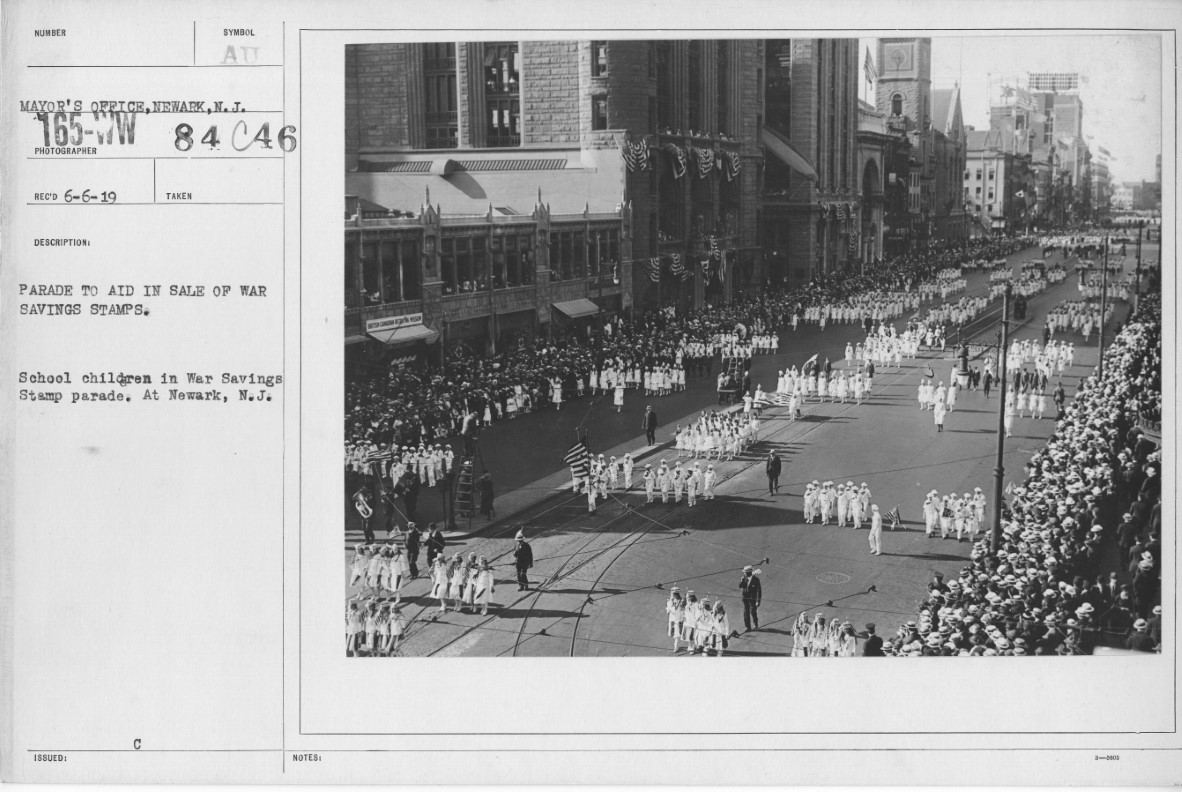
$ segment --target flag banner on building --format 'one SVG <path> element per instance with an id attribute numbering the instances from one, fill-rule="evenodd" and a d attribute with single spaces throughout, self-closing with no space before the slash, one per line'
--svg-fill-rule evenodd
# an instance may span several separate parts
<path id="1" fill-rule="evenodd" d="M 857 232 L 850 232 L 848 239 L 848 248 L 849 252 L 853 253 L 857 252 L 859 245 L 859 236 Z"/>
<path id="2" fill-rule="evenodd" d="M 687 170 L 687 154 L 685 150 L 676 144 L 670 143 L 666 143 L 661 147 L 670 153 L 672 160 L 672 167 L 674 178 L 682 178 L 685 174 Z"/>
<path id="3" fill-rule="evenodd" d="M 836 206 L 837 218 L 840 220 L 845 220 L 847 216 L 846 211 L 846 204 L 838 202 Z"/>
<path id="4" fill-rule="evenodd" d="M 868 82 L 876 82 L 878 77 L 874 61 L 871 54 L 869 47 L 866 48 L 866 57 L 864 63 L 864 73 Z"/>
<path id="5" fill-rule="evenodd" d="M 704 282 L 709 283 L 711 275 L 710 258 L 706 257 L 701 260 L 701 270 Z"/>
<path id="6" fill-rule="evenodd" d="M 647 267 L 649 279 L 654 283 L 659 282 L 661 275 L 661 263 L 659 257 L 653 257 L 648 260 Z"/>
<path id="7" fill-rule="evenodd" d="M 720 258 L 719 264 L 718 275 L 720 283 L 725 283 L 728 255 L 729 257 L 729 251 L 728 254 L 724 255 Z"/>
<path id="8" fill-rule="evenodd" d="M 684 274 L 685 270 L 684 264 L 682 262 L 680 254 L 671 254 L 671 265 L 670 269 L 673 275 L 680 277 Z"/>
<path id="9" fill-rule="evenodd" d="M 622 153 L 629 172 L 649 170 L 650 165 L 648 142 L 642 140 L 638 142 L 625 141 Z"/>
<path id="10" fill-rule="evenodd" d="M 741 168 L 741 160 L 738 152 L 728 150 L 723 153 L 723 168 L 727 181 L 731 181 L 739 175 Z"/>
<path id="11" fill-rule="evenodd" d="M 698 175 L 699 178 L 704 178 L 712 172 L 715 166 L 714 150 L 695 146 L 691 148 L 697 165 Z"/>
<path id="12" fill-rule="evenodd" d="M 571 468 L 572 476 L 576 478 L 582 478 L 587 477 L 589 452 L 583 443 L 579 442 L 568 451 L 564 457 L 564 463 Z"/>

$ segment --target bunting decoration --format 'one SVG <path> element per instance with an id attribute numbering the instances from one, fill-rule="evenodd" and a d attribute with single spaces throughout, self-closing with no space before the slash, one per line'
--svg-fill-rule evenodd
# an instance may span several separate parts
<path id="1" fill-rule="evenodd" d="M 679 146 L 673 143 L 666 143 L 661 147 L 669 152 L 672 158 L 672 168 L 674 177 L 679 179 L 683 177 L 687 170 L 687 154 L 685 150 Z"/>
<path id="2" fill-rule="evenodd" d="M 710 266 L 710 258 L 706 257 L 701 260 L 701 268 L 704 283 L 709 283 L 711 277 Z"/>
<path id="3" fill-rule="evenodd" d="M 686 271 L 683 263 L 680 254 L 675 253 L 671 255 L 671 267 L 670 267 L 672 274 L 679 277 L 684 281 Z"/>
<path id="4" fill-rule="evenodd" d="M 727 260 L 730 255 L 729 251 L 719 259 L 719 264 L 718 275 L 720 283 L 725 283 Z"/>
<path id="5" fill-rule="evenodd" d="M 709 251 L 709 257 L 712 259 L 718 259 L 720 256 L 720 251 L 718 246 L 717 237 L 714 235 L 706 235 L 705 238 L 706 246 Z"/>
<path id="6" fill-rule="evenodd" d="M 741 167 L 741 161 L 738 152 L 728 150 L 724 152 L 723 161 L 723 168 L 727 181 L 731 181 L 739 175 Z"/>
<path id="7" fill-rule="evenodd" d="M 651 282 L 656 283 L 660 281 L 661 273 L 661 263 L 659 257 L 653 257 L 648 260 L 647 265 L 648 276 Z"/>
<path id="8" fill-rule="evenodd" d="M 859 245 L 859 236 L 858 232 L 854 231 L 849 234 L 848 245 L 848 249 L 850 253 L 856 253 Z"/>
<path id="9" fill-rule="evenodd" d="M 842 202 L 836 203 L 836 211 L 837 219 L 844 221 L 847 217 L 846 210 L 846 204 Z"/>
<path id="10" fill-rule="evenodd" d="M 715 162 L 714 153 L 712 149 L 697 147 L 691 147 L 697 165 L 698 177 L 703 178 L 709 175 L 715 166 Z"/>
<path id="11" fill-rule="evenodd" d="M 629 172 L 642 171 L 648 170 L 650 166 L 648 142 L 642 141 L 637 142 L 625 141 L 623 147 L 622 154 Z"/>

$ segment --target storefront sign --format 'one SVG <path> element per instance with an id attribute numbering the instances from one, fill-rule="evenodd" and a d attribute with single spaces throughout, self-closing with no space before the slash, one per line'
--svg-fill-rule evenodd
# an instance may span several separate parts
<path id="1" fill-rule="evenodd" d="M 386 317 L 378 319 L 367 320 L 366 325 L 366 332 L 371 333 L 377 331 L 388 330 L 392 330 L 412 325 L 422 324 L 423 318 L 423 313 L 419 313 L 396 316 Z"/>

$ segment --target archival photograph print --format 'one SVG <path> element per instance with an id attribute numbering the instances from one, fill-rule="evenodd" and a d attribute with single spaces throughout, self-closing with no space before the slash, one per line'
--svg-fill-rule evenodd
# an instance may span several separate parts
<path id="1" fill-rule="evenodd" d="M 346 657 L 923 657 L 1149 655 L 1162 651 L 1161 37 L 1157 35 L 964 35 L 942 37 L 423 41 L 355 44 L 344 48 L 344 472 L 340 508 Z"/>

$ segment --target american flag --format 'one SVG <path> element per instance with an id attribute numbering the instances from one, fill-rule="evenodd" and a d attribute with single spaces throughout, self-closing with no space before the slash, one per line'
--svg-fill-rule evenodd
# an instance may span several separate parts
<path id="1" fill-rule="evenodd" d="M 897 503 L 894 508 L 888 512 L 886 516 L 891 520 L 890 526 L 892 529 L 901 525 L 901 518 L 899 505 Z"/>
<path id="2" fill-rule="evenodd" d="M 589 452 L 585 445 L 580 441 L 568 451 L 564 457 L 564 463 L 572 469 L 572 474 L 578 478 L 582 478 L 586 476 L 588 472 L 588 464 Z"/>
<path id="3" fill-rule="evenodd" d="M 787 394 L 775 392 L 769 393 L 765 392 L 757 402 L 758 406 L 789 406 L 791 397 Z"/>

